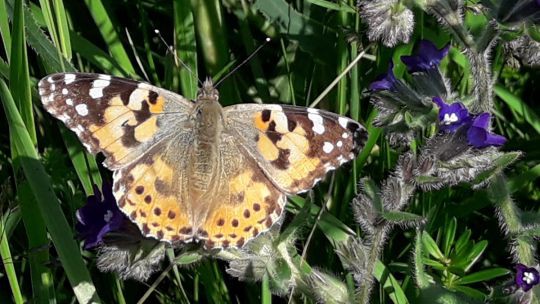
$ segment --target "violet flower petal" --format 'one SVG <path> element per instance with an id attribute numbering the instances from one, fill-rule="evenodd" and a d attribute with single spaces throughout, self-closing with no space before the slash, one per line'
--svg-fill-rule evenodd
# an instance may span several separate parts
<path id="1" fill-rule="evenodd" d="M 448 44 L 439 50 L 431 41 L 425 40 L 421 40 L 417 49 L 415 55 L 407 56 L 401 56 L 402 62 L 406 65 L 409 72 L 412 73 L 416 72 L 429 70 L 437 67 L 443 58 L 447 55 L 449 50 L 450 44 Z"/>
<path id="2" fill-rule="evenodd" d="M 500 135 L 494 134 L 488 131 L 491 115 L 488 113 L 482 113 L 475 118 L 470 128 L 467 133 L 467 137 L 469 144 L 477 148 L 484 148 L 490 146 L 502 146 L 507 141 L 506 138 Z"/>
<path id="3" fill-rule="evenodd" d="M 377 77 L 375 81 L 370 84 L 369 89 L 372 91 L 381 91 L 386 90 L 393 91 L 395 85 L 397 81 L 393 72 L 393 66 L 394 66 L 392 61 L 390 61 L 387 73 L 381 75 Z"/>
<path id="4" fill-rule="evenodd" d="M 112 186 L 105 184 L 102 189 L 102 193 L 97 186 L 94 186 L 94 192 L 95 194 L 88 197 L 86 205 L 77 210 L 76 215 L 78 221 L 76 225 L 76 228 L 79 235 L 84 241 L 84 248 L 88 249 L 96 246 L 102 242 L 103 238 L 108 232 L 116 230 L 120 227 L 125 217 L 116 204 L 116 202 L 112 193 Z"/>

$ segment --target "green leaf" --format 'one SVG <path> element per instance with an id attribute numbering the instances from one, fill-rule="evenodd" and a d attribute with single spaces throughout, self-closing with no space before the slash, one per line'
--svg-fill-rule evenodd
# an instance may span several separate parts
<path id="1" fill-rule="evenodd" d="M 394 223 L 403 223 L 405 224 L 409 222 L 419 222 L 425 219 L 421 216 L 411 213 L 399 211 L 386 211 L 382 213 L 382 217 L 387 220 Z"/>
<path id="2" fill-rule="evenodd" d="M 123 46 L 120 38 L 110 18 L 108 13 L 101 0 L 84 0 L 101 34 L 107 45 L 112 56 L 129 76 L 136 76 L 136 72 L 129 59 L 129 57 Z"/>
<path id="3" fill-rule="evenodd" d="M 479 184 L 491 178 L 495 175 L 503 171 L 507 167 L 518 159 L 522 154 L 521 152 L 508 152 L 495 159 L 491 164 L 491 168 L 481 173 L 474 179 L 473 184 Z"/>
<path id="4" fill-rule="evenodd" d="M 467 229 L 459 238 L 456 242 L 455 247 L 455 254 L 457 255 L 461 255 L 463 251 L 467 246 L 469 243 L 470 238 L 471 234 L 472 233 L 470 229 Z"/>
<path id="5" fill-rule="evenodd" d="M 393 303 L 400 304 L 409 303 L 409 302 L 400 284 L 391 273 L 387 267 L 381 261 L 377 260 L 375 265 L 373 274 L 383 287 L 383 288 L 390 298 Z"/>
<path id="6" fill-rule="evenodd" d="M 457 220 L 454 216 L 450 221 L 447 221 L 446 228 L 443 237 L 443 251 L 447 257 L 448 255 L 449 257 L 450 253 L 451 247 L 454 241 L 456 233 L 457 224 Z"/>
<path id="7" fill-rule="evenodd" d="M 422 234 L 422 243 L 427 252 L 428 253 L 432 256 L 441 261 L 445 259 L 445 257 L 439 248 L 436 243 L 427 232 L 424 231 Z"/>
<path id="8" fill-rule="evenodd" d="M 49 39 L 45 35 L 37 23 L 32 11 L 28 8 L 26 8 L 25 13 L 26 36 L 28 43 L 41 58 L 41 61 L 46 68 L 47 72 L 65 71 L 67 72 L 72 71 L 76 71 L 75 67 L 63 57 L 58 55 L 59 53 Z"/>
<path id="9" fill-rule="evenodd" d="M 460 278 L 455 281 L 456 284 L 464 285 L 469 284 L 491 280 L 495 278 L 507 275 L 511 273 L 508 269 L 502 268 L 493 268 L 489 269 L 486 269 L 464 276 Z"/>
<path id="10" fill-rule="evenodd" d="M 464 271 L 467 271 L 476 263 L 487 247 L 488 243 L 486 240 L 482 240 L 473 246 L 469 252 L 467 254 L 466 258 L 461 261 L 458 263 L 453 264 L 453 266 L 459 267 L 463 267 Z"/>
<path id="11" fill-rule="evenodd" d="M 455 286 L 454 289 L 461 292 L 474 299 L 482 300 L 486 299 L 487 295 L 480 291 L 476 289 L 466 286 Z"/>

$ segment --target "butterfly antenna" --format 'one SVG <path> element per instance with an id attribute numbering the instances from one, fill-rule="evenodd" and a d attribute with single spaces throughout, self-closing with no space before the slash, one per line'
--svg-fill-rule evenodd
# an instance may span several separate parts
<path id="1" fill-rule="evenodd" d="M 196 76 L 188 65 L 183 62 L 177 55 L 176 51 L 173 47 L 169 45 L 163 37 L 158 29 L 153 30 L 155 33 L 159 38 L 162 42 L 173 55 L 175 60 L 175 64 L 177 65 L 179 64 L 187 70 L 188 70 L 191 75 L 197 80 L 200 86 L 204 85 L 203 84 L 201 80 L 197 77 Z"/>
<path id="2" fill-rule="evenodd" d="M 214 86 L 215 87 L 216 87 L 222 82 L 235 72 L 241 67 L 248 62 L 265 46 L 272 40 L 268 37 L 264 40 L 266 41 L 255 50 L 245 59 L 232 70 L 219 80 Z"/>

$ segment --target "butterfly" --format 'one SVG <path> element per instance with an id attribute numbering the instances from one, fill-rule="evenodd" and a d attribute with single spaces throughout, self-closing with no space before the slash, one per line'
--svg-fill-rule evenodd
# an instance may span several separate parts
<path id="1" fill-rule="evenodd" d="M 174 244 L 180 244 L 194 241 L 203 243 L 206 249 L 235 247 L 239 248 L 280 221 L 283 216 L 287 196 L 308 191 L 330 171 L 353 159 L 364 145 L 367 135 L 366 129 L 354 120 L 318 109 L 276 104 L 239 104 L 222 108 L 219 102 L 219 93 L 209 78 L 203 83 L 194 102 L 167 90 L 145 83 L 101 74 L 83 73 L 59 73 L 47 76 L 39 82 L 39 93 L 45 109 L 75 132 L 88 151 L 94 154 L 101 153 L 105 156 L 104 166 L 113 171 L 113 192 L 119 207 L 139 228 L 143 235 Z"/>

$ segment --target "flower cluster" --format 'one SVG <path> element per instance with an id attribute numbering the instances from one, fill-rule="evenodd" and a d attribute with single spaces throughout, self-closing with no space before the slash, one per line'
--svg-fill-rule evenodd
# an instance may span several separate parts
<path id="1" fill-rule="evenodd" d="M 444 102 L 442 97 L 438 95 L 436 96 L 429 96 L 439 109 L 439 128 L 442 132 L 449 133 L 453 133 L 461 128 L 465 128 L 467 134 L 466 138 L 469 145 L 475 148 L 481 149 L 490 146 L 502 146 L 507 140 L 502 136 L 494 134 L 489 131 L 491 116 L 489 113 L 482 113 L 475 115 L 471 114 L 462 102 L 457 102 L 449 104 Z M 415 55 L 401 57 L 401 61 L 406 65 L 408 71 L 414 76 L 416 76 L 415 80 L 425 79 L 425 76 L 436 76 L 440 75 L 438 68 L 440 63 L 448 53 L 449 49 L 449 44 L 439 49 L 431 42 L 423 39 L 419 44 Z M 409 101 L 414 99 L 413 90 L 407 87 L 407 85 L 396 78 L 393 72 L 393 63 L 390 62 L 389 68 L 386 74 L 381 75 L 370 85 L 369 89 L 373 92 L 389 91 L 390 93 L 400 94 L 400 98 Z M 444 95 L 450 95 L 448 90 L 439 90 Z M 420 100 L 415 105 L 421 104 L 423 97 L 416 97 Z M 414 87 L 422 90 L 421 84 Z M 426 94 L 429 90 L 425 89 L 422 93 Z M 406 97 L 407 93 L 413 97 Z M 428 110 L 433 106 L 426 106 Z M 411 107 L 411 103 L 405 106 Z"/>

